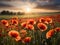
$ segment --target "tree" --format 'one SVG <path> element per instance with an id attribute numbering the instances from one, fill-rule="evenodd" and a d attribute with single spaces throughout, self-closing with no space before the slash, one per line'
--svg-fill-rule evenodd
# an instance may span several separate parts
<path id="1" fill-rule="evenodd" d="M 17 15 L 24 15 L 24 12 L 17 12 Z"/>

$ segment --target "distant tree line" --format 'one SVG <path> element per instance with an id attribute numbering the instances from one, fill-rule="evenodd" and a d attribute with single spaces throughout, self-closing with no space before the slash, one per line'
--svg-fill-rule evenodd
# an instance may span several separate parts
<path id="1" fill-rule="evenodd" d="M 4 10 L 0 12 L 0 15 L 24 15 L 26 13 L 22 12 L 14 12 L 10 11 L 12 12 Z"/>

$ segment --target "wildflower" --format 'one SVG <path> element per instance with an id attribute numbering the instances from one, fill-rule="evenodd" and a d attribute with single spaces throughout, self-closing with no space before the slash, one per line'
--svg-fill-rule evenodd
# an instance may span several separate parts
<path id="1" fill-rule="evenodd" d="M 13 20 L 12 18 L 11 23 L 13 25 L 18 25 L 18 20 Z"/>
<path id="2" fill-rule="evenodd" d="M 11 18 L 14 20 L 18 20 L 18 18 L 19 17 L 15 16 Z"/>
<path id="3" fill-rule="evenodd" d="M 20 33 L 21 38 L 22 38 L 26 37 L 27 31 L 25 30 L 21 30 Z"/>
<path id="4" fill-rule="evenodd" d="M 19 35 L 19 33 L 17 31 L 13 30 L 12 30 L 8 32 L 8 35 L 14 38 L 18 37 Z"/>
<path id="5" fill-rule="evenodd" d="M 40 17 L 39 22 L 46 23 L 47 24 L 52 23 L 52 18 L 47 17 L 45 18 L 41 18 Z"/>
<path id="6" fill-rule="evenodd" d="M 21 41 L 21 37 L 19 36 L 18 36 L 14 39 L 17 41 Z"/>
<path id="7" fill-rule="evenodd" d="M 52 19 L 50 18 L 46 18 L 46 22 L 44 23 L 48 23 L 46 24 L 52 23 Z"/>
<path id="8" fill-rule="evenodd" d="M 1 22 L 4 26 L 8 26 L 9 25 L 7 20 L 1 20 Z"/>
<path id="9" fill-rule="evenodd" d="M 41 18 L 40 17 L 39 22 L 45 23 L 46 19 L 45 18 Z"/>
<path id="10" fill-rule="evenodd" d="M 53 30 L 49 30 L 46 34 L 46 38 L 48 39 L 51 38 L 54 34 L 55 31 L 52 29 Z"/>
<path id="11" fill-rule="evenodd" d="M 58 27 L 56 28 L 55 29 L 56 32 L 60 32 L 60 27 Z"/>
<path id="12" fill-rule="evenodd" d="M 31 37 L 27 37 L 23 40 L 25 43 L 29 43 L 31 41 Z"/>
<path id="13" fill-rule="evenodd" d="M 23 27 L 26 27 L 27 23 L 25 22 L 21 23 L 22 28 Z"/>
<path id="14" fill-rule="evenodd" d="M 41 31 L 43 31 L 47 30 L 47 26 L 43 23 L 38 23 L 37 26 L 40 30 L 41 28 Z"/>
<path id="15" fill-rule="evenodd" d="M 0 34 L 0 38 L 2 36 L 1 32 Z"/>
<path id="16" fill-rule="evenodd" d="M 30 24 L 29 24 L 25 27 L 30 30 L 34 30 L 34 26 Z"/>
<path id="17" fill-rule="evenodd" d="M 35 19 L 30 19 L 26 22 L 29 24 L 32 24 L 33 25 L 37 23 L 33 20 Z"/>

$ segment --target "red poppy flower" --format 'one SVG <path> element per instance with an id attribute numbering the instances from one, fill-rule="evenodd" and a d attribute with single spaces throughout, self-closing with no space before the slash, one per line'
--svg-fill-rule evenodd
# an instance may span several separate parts
<path id="1" fill-rule="evenodd" d="M 23 27 L 26 27 L 27 23 L 25 22 L 21 23 L 22 28 Z"/>
<path id="2" fill-rule="evenodd" d="M 50 24 L 48 23 L 52 23 L 52 19 L 48 17 L 47 19 L 46 17 L 46 22 L 44 23 Z"/>
<path id="3" fill-rule="evenodd" d="M 23 40 L 25 43 L 29 43 L 31 41 L 31 37 L 27 37 Z"/>
<path id="4" fill-rule="evenodd" d="M 0 34 L 0 38 L 2 36 L 1 32 Z"/>
<path id="5" fill-rule="evenodd" d="M 2 30 L 0 30 L 0 33 L 2 33 Z"/>
<path id="6" fill-rule="evenodd" d="M 45 23 L 46 19 L 45 18 L 41 18 L 40 17 L 39 22 Z"/>
<path id="7" fill-rule="evenodd" d="M 4 26 L 8 26 L 9 25 L 7 20 L 1 20 L 1 22 Z"/>
<path id="8" fill-rule="evenodd" d="M 27 29 L 34 30 L 34 26 L 30 24 L 29 23 L 26 27 Z"/>
<path id="9" fill-rule="evenodd" d="M 26 37 L 27 31 L 25 30 L 20 30 L 20 34 L 21 38 L 22 38 Z"/>
<path id="10" fill-rule="evenodd" d="M 17 31 L 13 30 L 12 30 L 8 32 L 8 35 L 14 38 L 16 38 L 20 35 L 19 34 Z"/>
<path id="11" fill-rule="evenodd" d="M 18 36 L 14 39 L 17 41 L 21 41 L 21 37 L 19 36 Z"/>
<path id="12" fill-rule="evenodd" d="M 48 39 L 51 38 L 54 34 L 55 31 L 52 29 L 53 30 L 49 30 L 46 34 L 46 38 Z"/>
<path id="13" fill-rule="evenodd" d="M 47 30 L 47 26 L 43 23 L 38 23 L 37 26 L 40 30 L 41 28 L 41 31 L 43 31 Z"/>
<path id="14" fill-rule="evenodd" d="M 18 20 L 18 18 L 19 17 L 15 16 L 11 18 L 14 20 Z"/>
<path id="15" fill-rule="evenodd" d="M 11 30 L 12 29 L 16 27 L 14 25 L 10 25 Z"/>
<path id="16" fill-rule="evenodd" d="M 18 20 L 11 20 L 11 24 L 14 25 L 18 25 Z"/>
<path id="17" fill-rule="evenodd" d="M 55 29 L 56 32 L 60 32 L 60 27 L 58 27 L 56 28 Z"/>
<path id="18" fill-rule="evenodd" d="M 52 18 L 47 17 L 45 18 L 41 18 L 40 17 L 39 22 L 46 23 L 47 24 L 52 23 Z"/>
<path id="19" fill-rule="evenodd" d="M 37 23 L 33 20 L 35 19 L 30 19 L 26 22 L 29 24 L 32 24 L 33 25 Z"/>

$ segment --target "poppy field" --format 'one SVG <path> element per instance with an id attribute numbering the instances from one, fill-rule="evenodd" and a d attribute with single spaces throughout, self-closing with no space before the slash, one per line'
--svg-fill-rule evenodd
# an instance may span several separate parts
<path id="1" fill-rule="evenodd" d="M 0 20 L 0 45 L 60 45 L 60 15 L 56 15 L 52 16 L 46 16 L 34 18 L 19 18 L 16 16 L 12 18 L 8 19 L 4 19 Z"/>

